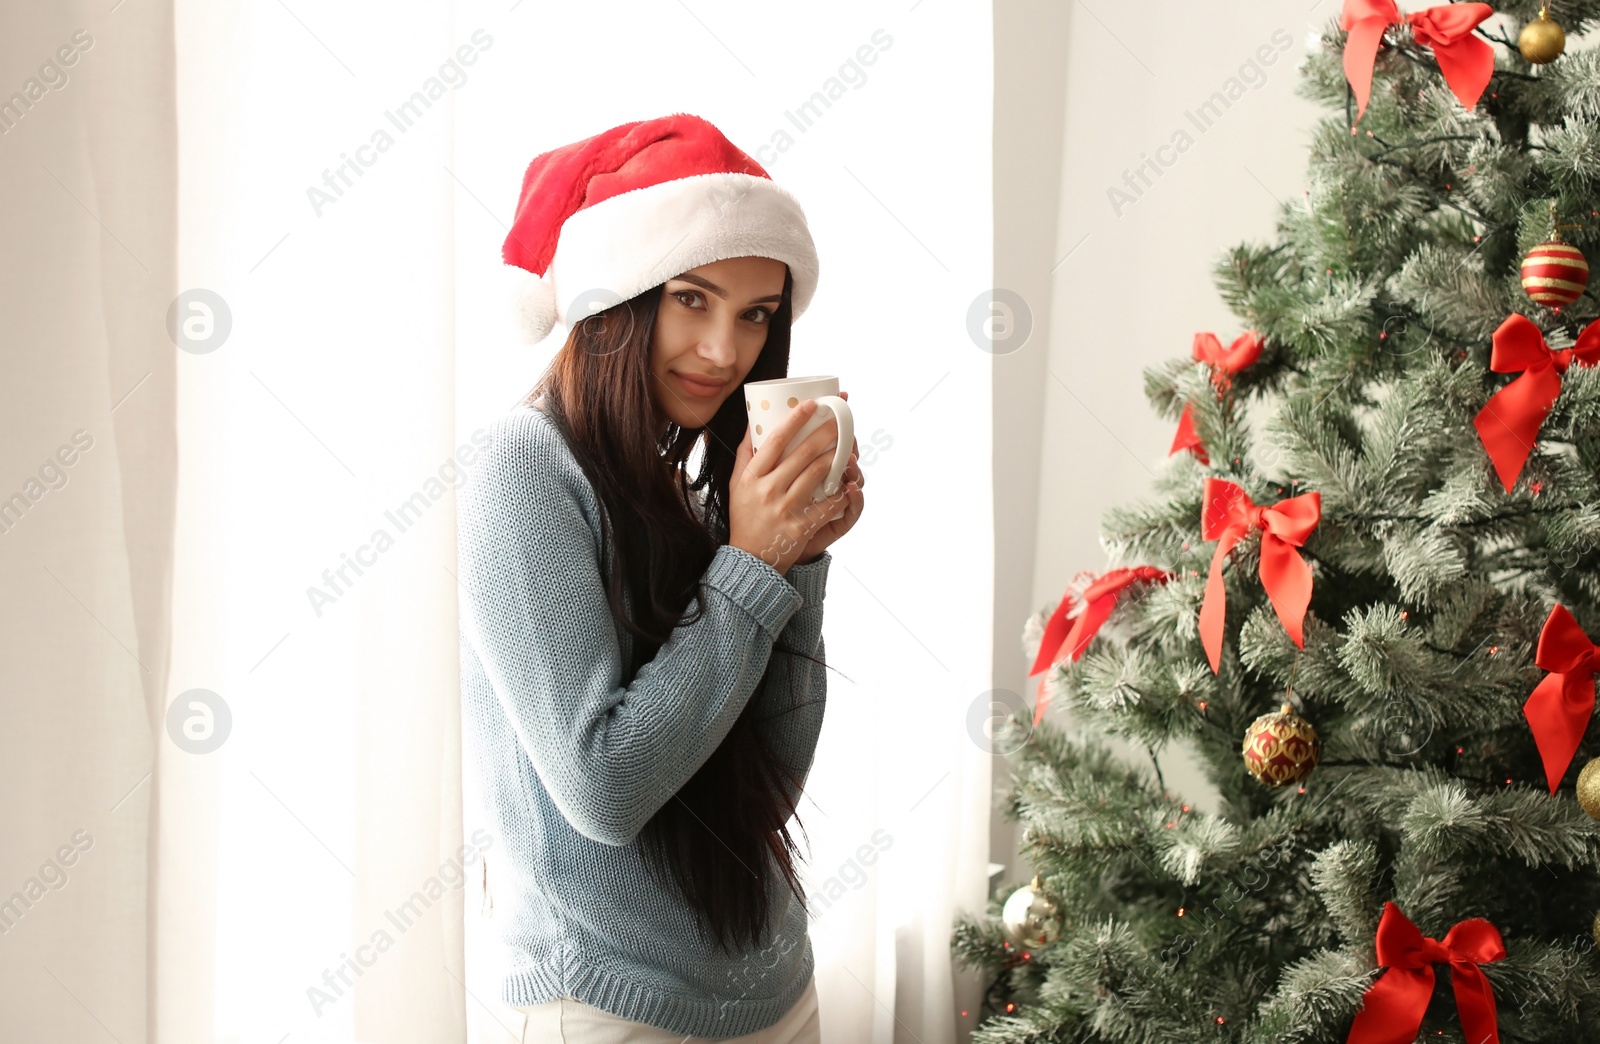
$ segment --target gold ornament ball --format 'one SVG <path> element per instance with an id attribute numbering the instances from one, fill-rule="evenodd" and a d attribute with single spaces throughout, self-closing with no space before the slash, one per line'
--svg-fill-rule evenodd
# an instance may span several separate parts
<path id="1" fill-rule="evenodd" d="M 1600 942 L 1600 914 L 1597 914 L 1595 922 L 1592 929 L 1592 937 L 1598 942 Z"/>
<path id="2" fill-rule="evenodd" d="M 1577 781 L 1577 797 L 1581 806 L 1587 814 L 1596 819 L 1600 819 L 1600 759 L 1593 759 L 1588 762 L 1581 771 Z"/>
<path id="3" fill-rule="evenodd" d="M 1039 875 L 1035 875 L 1031 884 L 1021 886 L 1009 896 L 1003 907 L 1002 919 L 1005 936 L 1015 945 L 1025 947 L 1047 946 L 1059 937 L 1063 921 L 1058 907 L 1041 891 Z"/>
<path id="4" fill-rule="evenodd" d="M 1287 701 L 1279 711 L 1259 716 L 1247 729 L 1242 748 L 1242 755 L 1247 771 L 1260 782 L 1275 787 L 1301 782 L 1309 776 L 1319 761 L 1321 750 L 1320 738 L 1314 726 L 1295 712 Z"/>
<path id="5" fill-rule="evenodd" d="M 1541 8 L 1539 17 L 1525 25 L 1518 38 L 1518 48 L 1524 59 L 1533 64 L 1548 64 L 1563 54 L 1565 43 L 1565 32 L 1561 25 L 1549 18 L 1547 8 Z"/>

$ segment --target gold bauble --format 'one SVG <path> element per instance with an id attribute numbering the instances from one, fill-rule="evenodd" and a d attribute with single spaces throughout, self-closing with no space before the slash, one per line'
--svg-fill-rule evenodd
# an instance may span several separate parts
<path id="1" fill-rule="evenodd" d="M 1254 778 L 1267 785 L 1280 786 L 1303 781 L 1315 769 L 1321 754 L 1321 741 L 1315 727 L 1307 720 L 1294 712 L 1291 704 L 1285 702 L 1279 711 L 1259 716 L 1248 728 L 1241 751 L 1247 769 Z"/>
<path id="2" fill-rule="evenodd" d="M 1524 25 L 1518 39 L 1518 48 L 1524 59 L 1533 64 L 1548 64 L 1563 54 L 1565 43 L 1565 31 L 1559 24 L 1548 17 L 1548 6 L 1542 6 L 1538 18 Z"/>
<path id="3" fill-rule="evenodd" d="M 1597 914 L 1595 922 L 1592 929 L 1592 937 L 1598 942 L 1600 942 L 1600 914 Z"/>
<path id="4" fill-rule="evenodd" d="M 1058 907 L 1042 892 L 1040 877 L 1036 874 L 1030 884 L 1019 887 L 1008 898 L 1003 907 L 1002 919 L 1005 936 L 1015 945 L 1023 947 L 1045 947 L 1060 937 L 1062 918 Z"/>
<path id="5" fill-rule="evenodd" d="M 1581 806 L 1587 814 L 1596 819 L 1600 819 L 1600 757 L 1589 761 L 1580 772 L 1577 782 L 1577 797 Z"/>

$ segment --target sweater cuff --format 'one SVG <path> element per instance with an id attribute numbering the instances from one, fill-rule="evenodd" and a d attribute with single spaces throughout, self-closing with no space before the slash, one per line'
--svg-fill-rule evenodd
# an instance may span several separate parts
<path id="1" fill-rule="evenodd" d="M 772 566 L 751 553 L 727 543 L 718 548 L 704 577 L 706 583 L 716 588 L 745 609 L 776 638 L 792 615 L 800 608 L 804 601 L 800 593 Z"/>
<path id="2" fill-rule="evenodd" d="M 824 550 L 815 561 L 805 564 L 796 563 L 783 576 L 803 597 L 805 607 L 820 606 L 824 600 L 827 576 L 832 558 L 831 551 Z"/>

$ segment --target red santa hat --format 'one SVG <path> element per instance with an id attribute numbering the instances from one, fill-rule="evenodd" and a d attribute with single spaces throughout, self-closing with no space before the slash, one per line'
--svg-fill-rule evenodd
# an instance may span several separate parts
<path id="1" fill-rule="evenodd" d="M 558 320 L 571 324 L 703 264 L 739 256 L 769 257 L 787 263 L 792 279 L 791 318 L 799 318 L 811 300 L 819 273 L 817 255 L 799 201 L 775 183 L 761 165 L 730 142 L 712 123 L 693 115 L 678 113 L 626 124 L 537 156 L 526 169 L 516 216 L 502 249 L 503 261 L 528 272 L 517 297 L 522 330 L 531 344 L 543 339 Z"/>

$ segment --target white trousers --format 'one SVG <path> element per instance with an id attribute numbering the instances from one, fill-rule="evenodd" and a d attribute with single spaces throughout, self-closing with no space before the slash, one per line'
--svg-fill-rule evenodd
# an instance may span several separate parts
<path id="1" fill-rule="evenodd" d="M 814 976 L 792 1008 L 774 1025 L 756 1033 L 730 1038 L 707 1038 L 678 1035 L 649 1025 L 625 1019 L 568 997 L 532 1006 L 517 1006 L 513 1009 L 527 1016 L 520 1044 L 697 1044 L 704 1041 L 719 1041 L 723 1044 L 820 1044 L 820 1019 Z"/>

